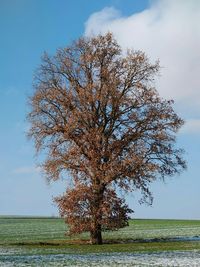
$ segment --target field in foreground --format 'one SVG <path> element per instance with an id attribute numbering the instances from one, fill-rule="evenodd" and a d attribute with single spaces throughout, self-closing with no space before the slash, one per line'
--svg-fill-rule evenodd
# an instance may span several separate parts
<path id="1" fill-rule="evenodd" d="M 116 232 L 107 232 L 103 234 L 104 238 L 105 244 L 101 246 L 96 246 L 87 244 L 88 234 L 74 237 L 71 239 L 65 236 L 66 226 L 62 219 L 54 218 L 42 218 L 4 217 L 0 217 L 0 266 L 99 266 L 97 265 L 105 266 L 200 266 L 200 221 L 172 220 L 131 220 L 129 226 Z"/>

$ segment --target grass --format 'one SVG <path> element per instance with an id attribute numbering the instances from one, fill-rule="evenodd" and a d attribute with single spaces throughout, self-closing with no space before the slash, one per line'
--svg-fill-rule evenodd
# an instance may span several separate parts
<path id="1" fill-rule="evenodd" d="M 96 245 L 80 244 L 72 244 L 62 243 L 57 246 L 48 243 L 46 246 L 45 244 L 41 245 L 36 243 L 34 244 L 26 244 L 23 248 L 23 254 L 29 253 L 30 254 L 76 254 L 99 253 L 122 253 L 124 252 L 129 253 L 140 252 L 144 253 L 168 251 L 183 251 L 200 250 L 200 242 L 171 242 L 168 241 L 164 242 L 153 242 L 149 243 L 143 242 L 136 243 L 114 244 L 105 244 L 100 246 Z M 14 246 L 18 246 L 18 247 L 22 248 L 22 245 L 15 244 Z"/>
<path id="2" fill-rule="evenodd" d="M 150 252 L 173 251 L 200 250 L 200 241 L 175 241 L 174 237 L 189 237 L 200 236 L 200 221 L 178 220 L 139 220 L 141 219 L 130 220 L 130 226 L 117 231 L 103 233 L 103 237 L 106 244 L 100 246 L 87 244 L 89 237 L 87 233 L 71 238 L 65 236 L 66 226 L 63 220 L 59 218 L 31 217 L 0 217 L 0 247 L 7 248 L 14 248 L 16 254 L 56 254 L 68 253 L 75 254 L 98 253 L 125 252 L 131 253 L 136 252 Z"/>

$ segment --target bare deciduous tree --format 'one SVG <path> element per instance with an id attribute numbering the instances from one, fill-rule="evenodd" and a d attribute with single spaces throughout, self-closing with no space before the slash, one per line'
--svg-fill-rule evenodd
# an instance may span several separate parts
<path id="1" fill-rule="evenodd" d="M 100 35 L 93 38 L 81 38 L 70 46 L 63 49 L 59 49 L 53 58 L 45 54 L 35 80 L 35 91 L 30 100 L 31 111 L 28 116 L 31 124 L 29 135 L 34 139 L 37 152 L 45 149 L 46 157 L 42 166 L 48 178 L 52 180 L 57 180 L 63 172 L 68 171 L 73 182 L 72 188 L 67 189 L 66 195 L 56 198 L 61 214 L 65 218 L 70 227 L 70 233 L 90 232 L 92 243 L 102 244 L 101 231 L 107 229 L 117 229 L 128 224 L 128 215 L 131 211 L 122 199 L 117 196 L 116 191 L 117 187 L 127 191 L 133 191 L 139 189 L 143 194 L 145 200 L 152 197 L 149 188 L 149 184 L 159 178 L 164 178 L 178 173 L 185 168 L 185 162 L 182 158 L 182 150 L 176 148 L 176 133 L 183 123 L 182 119 L 178 117 L 173 108 L 173 101 L 162 100 L 153 85 L 154 79 L 159 70 L 159 63 L 151 64 L 145 54 L 140 51 L 129 51 L 125 54 L 109 32 L 104 36 Z"/>

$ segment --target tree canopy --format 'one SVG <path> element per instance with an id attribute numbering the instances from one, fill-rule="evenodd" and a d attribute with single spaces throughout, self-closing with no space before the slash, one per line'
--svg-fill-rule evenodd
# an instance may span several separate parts
<path id="1" fill-rule="evenodd" d="M 159 178 L 163 179 L 181 172 L 186 166 L 182 155 L 183 151 L 176 147 L 176 133 L 183 124 L 183 120 L 175 113 L 172 100 L 162 99 L 154 87 L 154 80 L 159 70 L 159 62 L 151 63 L 145 53 L 140 51 L 128 50 L 125 54 L 110 32 L 108 34 L 90 38 L 85 37 L 79 39 L 70 46 L 58 50 L 55 56 L 51 57 L 46 54 L 43 56 L 42 63 L 36 75 L 34 86 L 35 90 L 30 100 L 31 109 L 28 116 L 31 125 L 29 136 L 33 138 L 37 152 L 44 150 L 46 155 L 42 167 L 48 179 L 57 181 L 63 173 L 72 179 L 72 186 L 66 190 L 65 195 L 56 198 L 61 214 L 69 225 L 71 234 L 90 231 L 92 243 L 102 243 L 101 230 L 116 229 L 128 225 L 128 215 L 131 211 L 125 203 L 123 198 L 117 195 L 117 188 L 127 191 L 141 190 L 145 200 L 152 197 L 149 188 L 150 183 Z"/>

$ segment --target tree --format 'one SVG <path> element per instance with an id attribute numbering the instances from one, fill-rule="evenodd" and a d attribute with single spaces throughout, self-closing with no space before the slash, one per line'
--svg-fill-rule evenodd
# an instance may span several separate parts
<path id="1" fill-rule="evenodd" d="M 102 200 L 98 200 L 99 202 L 95 203 L 96 199 L 96 192 L 94 191 L 92 186 L 88 186 L 83 184 L 79 184 L 81 185 L 76 185 L 76 187 L 72 189 L 68 189 L 65 195 L 54 199 L 58 204 L 61 216 L 66 218 L 66 223 L 70 225 L 70 230 L 69 234 L 75 234 L 84 232 L 89 231 L 91 234 L 91 240 L 92 244 L 102 243 L 101 230 L 116 230 L 123 227 L 128 226 L 128 222 L 129 216 L 127 215 L 133 211 L 124 203 L 124 199 L 120 199 L 116 194 L 115 190 L 107 188 L 104 189 Z M 98 218 L 98 222 L 92 221 L 97 219 L 95 218 Z"/>
<path id="2" fill-rule="evenodd" d="M 37 152 L 45 151 L 46 158 L 41 166 L 49 180 L 58 180 L 62 174 L 71 178 L 71 187 L 67 189 L 66 194 L 56 198 L 61 214 L 66 220 L 70 227 L 70 233 L 80 233 L 84 231 L 89 231 L 91 235 L 91 243 L 102 244 L 101 231 L 108 229 L 117 229 L 128 224 L 128 215 L 131 211 L 125 203 L 116 193 L 118 188 L 126 192 L 138 189 L 142 192 L 144 201 L 152 198 L 149 189 L 150 183 L 160 178 L 164 178 L 181 172 L 186 166 L 182 156 L 183 150 L 176 148 L 176 133 L 183 123 L 173 109 L 173 101 L 168 101 L 161 98 L 154 87 L 154 79 L 159 70 L 159 62 L 151 64 L 143 52 L 130 50 L 124 53 L 112 35 L 112 33 L 91 38 L 81 38 L 68 47 L 58 50 L 55 56 L 49 57 L 46 53 L 43 57 L 42 63 L 36 75 L 34 86 L 35 90 L 33 95 L 30 99 L 30 112 L 28 116 L 31 125 L 29 136 L 33 138 Z"/>

